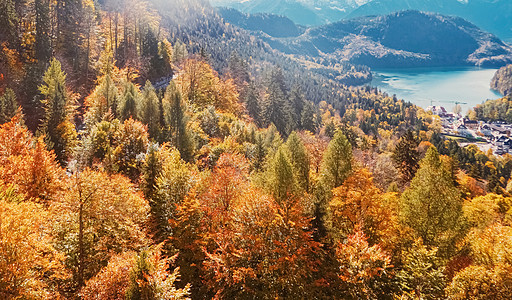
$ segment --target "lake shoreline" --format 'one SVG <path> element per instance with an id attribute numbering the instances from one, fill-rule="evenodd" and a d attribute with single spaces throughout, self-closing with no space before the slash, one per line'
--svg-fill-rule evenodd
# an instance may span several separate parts
<path id="1" fill-rule="evenodd" d="M 498 99 L 504 96 L 499 93 L 491 89 L 490 84 L 492 78 L 497 70 L 496 68 L 489 68 L 465 66 L 461 67 L 454 67 L 408 68 L 394 69 L 386 68 L 372 69 L 373 80 L 369 83 L 372 87 L 376 87 L 390 95 L 396 95 L 398 99 L 403 99 L 424 108 L 433 105 L 444 106 L 447 110 L 451 110 L 457 103 L 460 103 L 464 112 L 488 100 Z"/>

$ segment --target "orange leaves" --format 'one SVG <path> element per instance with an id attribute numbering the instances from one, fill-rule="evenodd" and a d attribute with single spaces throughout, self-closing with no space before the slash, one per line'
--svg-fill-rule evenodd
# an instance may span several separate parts
<path id="1" fill-rule="evenodd" d="M 57 164 L 53 152 L 47 151 L 42 138 L 36 141 L 31 134 L 22 124 L 20 120 L 21 116 L 14 116 L 13 121 L 0 126 L 0 180 L 6 183 L 11 183 L 17 185 L 19 193 L 26 195 L 27 199 L 46 202 L 53 200 L 59 193 L 63 191 L 63 185 L 64 171 Z"/>
<path id="2" fill-rule="evenodd" d="M 222 298 L 231 297 L 254 297 L 258 298 L 267 297 L 304 297 L 309 292 L 308 287 L 312 282 L 313 275 L 318 266 L 318 262 L 315 258 L 319 251 L 319 244 L 313 241 L 311 231 L 307 230 L 310 220 L 302 215 L 303 211 L 298 205 L 284 212 L 274 199 L 258 190 L 250 188 L 243 191 L 239 199 L 231 209 L 230 220 L 223 226 L 218 228 L 218 233 L 214 236 L 215 246 L 207 249 L 207 259 L 203 262 L 208 285 L 213 290 L 218 291 L 218 297 Z M 261 286 L 266 287 L 262 291 Z"/>
<path id="3" fill-rule="evenodd" d="M 88 281 L 85 287 L 81 290 L 80 295 L 85 299 L 96 299 L 113 300 L 124 299 L 127 290 L 129 286 L 129 273 L 135 261 L 134 257 L 134 253 L 127 252 L 113 257 L 109 261 L 107 266 L 100 271 L 97 275 Z"/>
<path id="4" fill-rule="evenodd" d="M 149 206 L 147 202 L 131 183 L 129 179 L 121 175 L 110 175 L 104 172 L 91 171 L 87 169 L 80 173 L 76 173 L 71 176 L 67 191 L 60 201 L 55 201 L 51 207 L 54 217 L 53 226 L 61 238 L 58 243 L 60 248 L 68 254 L 68 263 L 71 267 L 78 282 L 92 277 L 106 264 L 112 255 L 131 250 L 138 250 L 149 242 L 144 228 L 149 210 Z M 84 269 L 80 271 L 80 264 Z"/>
<path id="5" fill-rule="evenodd" d="M 385 276 L 386 272 L 392 267 L 390 264 L 391 258 L 383 251 L 379 245 L 369 246 L 366 237 L 362 231 L 357 230 L 354 234 L 348 237 L 345 243 L 338 243 L 336 250 L 336 256 L 340 266 L 338 275 L 341 280 L 347 284 L 348 291 L 353 298 L 359 299 L 363 298 L 370 299 L 376 298 L 376 291 L 373 290 L 374 283 L 381 277 Z"/>

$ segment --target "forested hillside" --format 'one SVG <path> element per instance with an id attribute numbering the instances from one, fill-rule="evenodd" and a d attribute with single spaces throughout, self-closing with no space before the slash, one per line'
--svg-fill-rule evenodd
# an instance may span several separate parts
<path id="1" fill-rule="evenodd" d="M 2 0 L 0 14 L 0 166 L 0 299 L 463 299 L 474 298 L 505 299 L 511 292 L 512 155 L 496 156 L 473 147 L 462 148 L 454 141 L 440 136 L 441 119 L 409 103 L 370 87 L 343 86 L 326 67 L 314 69 L 312 63 L 274 51 L 257 37 L 224 22 L 205 1 L 86 0 L 26 1 Z M 336 69 L 340 76 L 353 76 L 359 67 L 346 65 Z"/>
<path id="2" fill-rule="evenodd" d="M 512 62 L 512 48 L 492 34 L 483 31 L 471 23 L 461 18 L 410 10 L 383 15 L 363 17 L 345 20 L 317 27 L 308 28 L 303 34 L 295 38 L 263 37 L 272 47 L 288 54 L 356 64 L 366 65 L 376 68 L 451 66 L 468 66 L 473 65 L 487 67 L 500 67 Z"/>

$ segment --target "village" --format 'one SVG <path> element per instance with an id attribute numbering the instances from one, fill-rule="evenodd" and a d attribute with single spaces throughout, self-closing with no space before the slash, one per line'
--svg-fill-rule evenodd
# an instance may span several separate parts
<path id="1" fill-rule="evenodd" d="M 457 139 L 461 146 L 475 145 L 481 150 L 486 153 L 491 149 L 494 155 L 512 154 L 512 138 L 511 140 L 512 125 L 504 122 L 499 122 L 489 123 L 482 121 L 475 121 L 463 116 L 459 113 L 448 112 L 444 107 L 431 105 L 425 110 L 432 112 L 432 114 L 440 117 L 442 124 L 442 134 L 448 138 Z"/>

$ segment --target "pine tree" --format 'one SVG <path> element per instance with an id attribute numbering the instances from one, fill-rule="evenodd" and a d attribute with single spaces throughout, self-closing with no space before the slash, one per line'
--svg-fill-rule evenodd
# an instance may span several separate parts
<path id="1" fill-rule="evenodd" d="M 253 83 L 246 87 L 245 96 L 245 106 L 249 115 L 254 121 L 257 125 L 261 126 L 261 108 L 256 88 Z"/>
<path id="2" fill-rule="evenodd" d="M 8 41 L 11 47 L 16 46 L 16 40 L 18 39 L 17 32 L 18 17 L 15 8 L 15 4 L 13 0 L 4 0 L 0 2 L 0 41 Z"/>
<path id="3" fill-rule="evenodd" d="M 310 102 L 306 102 L 300 118 L 301 129 L 310 131 L 311 133 L 315 134 L 318 127 L 318 124 L 316 116 L 315 105 Z"/>
<path id="4" fill-rule="evenodd" d="M 136 86 L 132 83 L 127 81 L 125 84 L 125 88 L 122 99 L 120 110 L 120 115 L 122 120 L 126 120 L 130 118 L 137 119 L 137 108 L 139 99 L 138 90 Z"/>
<path id="5" fill-rule="evenodd" d="M 6 89 L 6 90 L 2 96 L 0 96 L 0 124 L 3 124 L 8 122 L 15 116 L 18 109 L 17 101 L 16 100 L 16 96 L 12 89 Z"/>
<path id="6" fill-rule="evenodd" d="M 291 109 L 287 100 L 287 90 L 284 78 L 281 69 L 277 69 L 272 72 L 269 80 L 270 80 L 267 90 L 267 96 L 264 103 L 263 112 L 264 117 L 267 124 L 274 124 L 280 133 L 285 136 L 293 129 L 291 114 Z"/>
<path id="7" fill-rule="evenodd" d="M 193 144 L 187 128 L 187 118 L 185 114 L 185 105 L 182 99 L 181 93 L 177 89 L 175 83 L 171 82 L 166 91 L 164 105 L 164 116 L 167 128 L 166 138 L 179 150 L 182 157 L 185 161 L 191 161 L 193 158 Z"/>
<path id="8" fill-rule="evenodd" d="M 100 78 L 99 84 L 93 92 L 86 98 L 85 103 L 88 108 L 85 117 L 85 122 L 91 126 L 98 122 L 102 121 L 106 114 L 111 114 L 114 118 L 118 116 L 117 112 L 119 97 L 119 93 L 110 75 L 107 74 Z"/>
<path id="9" fill-rule="evenodd" d="M 253 157 L 252 162 L 252 168 L 257 172 L 262 170 L 265 162 L 266 152 L 266 150 L 264 140 L 261 133 L 256 135 L 255 142 L 255 148 Z"/>
<path id="10" fill-rule="evenodd" d="M 290 104 L 292 107 L 292 111 L 291 115 L 295 125 L 295 128 L 302 128 L 302 114 L 304 110 L 306 104 L 306 100 L 303 93 L 302 92 L 298 86 L 295 86 L 292 90 L 290 94 Z"/>
<path id="11" fill-rule="evenodd" d="M 149 81 L 147 81 L 142 94 L 141 117 L 142 122 L 148 126 L 148 133 L 151 138 L 156 140 L 160 134 L 160 108 L 159 101 L 158 97 L 154 88 Z"/>
<path id="12" fill-rule="evenodd" d="M 395 149 L 393 153 L 393 159 L 397 167 L 401 173 L 401 178 L 404 183 L 410 182 L 414 176 L 418 168 L 419 154 L 416 149 L 418 144 L 413 135 L 411 131 L 408 131 L 400 140 Z"/>
<path id="13" fill-rule="evenodd" d="M 460 191 L 454 185 L 450 171 L 442 162 L 436 149 L 432 146 L 427 152 L 425 157 L 420 163 L 420 167 L 412 181 L 410 187 L 404 191 L 400 199 L 401 217 L 402 221 L 408 226 L 412 228 L 423 241 L 426 246 L 432 246 L 439 247 L 440 252 L 445 255 L 449 253 L 453 248 L 455 241 L 459 234 L 458 230 L 462 213 L 462 199 Z"/>
<path id="14" fill-rule="evenodd" d="M 35 44 L 35 57 L 42 65 L 46 65 L 49 62 L 52 55 L 51 31 L 50 12 L 50 4 L 49 0 L 35 0 L 36 27 Z"/>
<path id="15" fill-rule="evenodd" d="M 66 89 L 65 82 L 66 76 L 62 70 L 60 62 L 54 58 L 51 63 L 43 78 L 43 84 L 39 88 L 43 98 L 41 102 L 45 111 L 44 119 L 39 129 L 40 134 L 46 135 L 46 141 L 49 148 L 54 150 L 60 163 L 64 164 L 70 156 L 72 148 L 76 139 L 76 132 L 74 126 L 71 121 L 73 110 L 71 100 Z"/>
<path id="16" fill-rule="evenodd" d="M 142 182 L 141 187 L 145 197 L 149 202 L 151 206 L 152 203 L 152 199 L 154 199 L 157 191 L 157 179 L 161 173 L 162 167 L 162 163 L 159 156 L 158 147 L 156 144 L 151 144 L 148 148 L 148 152 L 145 159 L 143 167 L 142 176 Z"/>
<path id="17" fill-rule="evenodd" d="M 80 44 L 82 40 L 83 20 L 84 15 L 83 10 L 84 6 L 83 5 L 82 0 L 59 0 L 57 6 L 57 18 L 59 34 L 57 36 L 57 47 L 62 50 L 75 70 L 79 71 L 80 65 L 81 54 L 80 51 Z"/>

